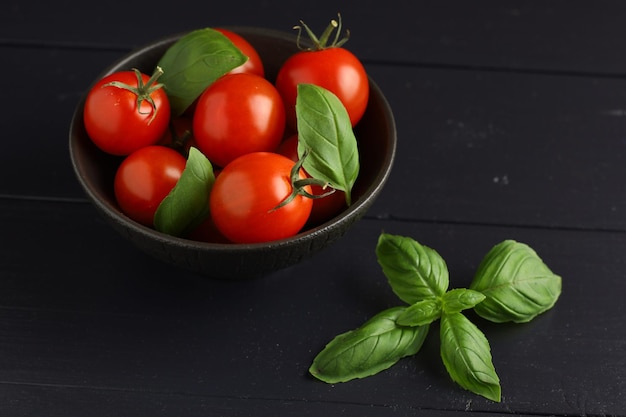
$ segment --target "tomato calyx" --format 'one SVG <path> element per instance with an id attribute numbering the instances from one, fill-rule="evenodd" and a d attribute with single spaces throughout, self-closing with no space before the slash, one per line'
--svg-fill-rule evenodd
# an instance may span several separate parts
<path id="1" fill-rule="evenodd" d="M 342 22 L 340 13 L 339 12 L 337 20 L 333 19 L 318 38 L 313 31 L 300 19 L 300 25 L 295 26 L 292 28 L 298 30 L 297 45 L 300 50 L 313 51 L 318 51 L 334 47 L 340 47 L 348 41 L 350 33 L 347 29 L 345 37 L 341 38 Z M 301 38 L 303 28 L 314 46 L 313 48 L 307 47 L 303 47 L 301 44 Z M 331 36 L 336 29 L 335 35 L 331 43 L 328 44 Z"/>
<path id="2" fill-rule="evenodd" d="M 137 111 L 141 114 L 153 114 L 148 122 L 149 125 L 154 120 L 158 111 L 157 107 L 151 96 L 153 92 L 163 87 L 164 84 L 156 82 L 163 73 L 162 67 L 157 66 L 148 81 L 144 83 L 142 74 L 137 68 L 132 68 L 137 78 L 137 88 L 128 84 L 117 81 L 113 81 L 109 83 L 102 85 L 102 88 L 107 87 L 114 87 L 124 89 L 129 91 L 136 95 L 137 99 L 136 103 Z M 144 101 L 146 101 L 152 106 L 152 111 L 148 113 L 141 111 L 141 106 Z"/>
<path id="3" fill-rule="evenodd" d="M 310 152 L 310 149 L 306 149 L 300 159 L 293 166 L 290 173 L 290 179 L 292 187 L 292 191 L 290 195 L 286 197 L 283 201 L 269 212 L 275 211 L 288 204 L 298 196 L 303 196 L 307 198 L 314 199 L 323 198 L 333 194 L 336 190 L 330 187 L 329 183 L 323 180 L 317 178 L 309 177 L 301 179 L 300 177 L 300 173 L 304 160 Z M 312 194 L 307 191 L 305 187 L 315 185 L 320 187 L 324 190 L 328 189 L 328 191 L 322 194 Z"/>

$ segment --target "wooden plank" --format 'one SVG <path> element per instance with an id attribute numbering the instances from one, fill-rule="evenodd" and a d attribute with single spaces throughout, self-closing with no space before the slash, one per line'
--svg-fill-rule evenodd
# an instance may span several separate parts
<path id="1" fill-rule="evenodd" d="M 363 2 L 340 9 L 353 35 L 348 46 L 360 56 L 389 99 L 397 118 L 399 138 L 398 159 L 387 187 L 366 218 L 336 244 L 303 263 L 256 280 L 236 282 L 213 281 L 176 269 L 144 255 L 109 228 L 82 196 L 67 157 L 67 130 L 74 106 L 89 84 L 113 59 L 156 38 L 208 25 L 253 25 L 288 31 L 302 17 L 319 31 L 338 8 L 336 2 L 301 3 L 287 7 L 279 2 L 204 4 L 182 0 L 173 8 L 136 6 L 116 0 L 103 4 L 9 0 L 0 14 L 0 51 L 3 56 L 3 97 L 12 105 L 0 117 L 5 146 L 0 154 L 0 222 L 2 226 L 0 268 L 0 415 L 206 415 L 415 415 L 420 416 L 555 415 L 623 415 L 626 408 L 626 309 L 623 304 L 625 231 L 624 200 L 621 196 L 625 143 L 623 137 L 626 3 L 606 1 L 593 3 L 559 0 L 534 4 L 509 1 Z M 563 294 L 554 309 L 525 325 L 495 325 L 468 314 L 487 335 L 502 384 L 503 401 L 498 405 L 461 389 L 450 380 L 441 363 L 436 325 L 419 354 L 371 378 L 331 386 L 312 379 L 306 371 L 314 356 L 333 336 L 358 326 L 380 310 L 400 303 L 388 286 L 373 253 L 378 234 L 382 231 L 410 236 L 439 251 L 448 262 L 452 287 L 468 286 L 481 258 L 493 244 L 510 237 L 532 245 L 553 270 L 563 276 Z"/>
<path id="2" fill-rule="evenodd" d="M 254 281 L 228 282 L 208 280 L 171 268 L 141 254 L 110 230 L 88 205 L 0 200 L 0 223 L 5 225 L 4 236 L 11 244 L 0 256 L 0 380 L 7 384 L 64 386 L 129 391 L 142 390 L 192 396 L 273 399 L 364 405 L 393 405 L 402 409 L 442 410 L 557 415 L 597 414 L 618 415 L 626 408 L 625 313 L 619 288 L 623 287 L 623 261 L 626 240 L 621 233 L 550 230 L 367 220 L 361 221 L 343 240 L 302 264 Z M 306 372 L 314 356 L 333 336 L 356 327 L 383 308 L 401 304 L 389 289 L 374 256 L 375 243 L 380 230 L 410 236 L 440 252 L 449 265 L 452 288 L 468 286 L 478 263 L 491 246 L 509 237 L 530 244 L 565 282 L 562 296 L 554 309 L 526 325 L 496 325 L 475 319 L 491 343 L 494 363 L 502 381 L 503 402 L 495 405 L 452 384 L 439 359 L 437 330 L 433 330 L 421 352 L 377 376 L 344 384 L 328 385 L 313 380 Z"/>
<path id="3" fill-rule="evenodd" d="M 419 417 L 490 417 L 490 413 L 443 410 L 432 410 L 415 407 L 406 408 L 387 404 L 367 405 L 340 402 L 330 403 L 320 400 L 254 398 L 220 397 L 189 395 L 182 393 L 168 393 L 143 390 L 112 390 L 100 387 L 67 387 L 1 384 L 0 387 L 4 401 L 0 402 L 0 413 L 14 417 L 31 416 L 64 417 L 78 415 L 88 415 L 92 417 L 110 417 L 124 415 L 146 415 L 166 417 L 170 416 L 203 417 L 209 416 L 232 417 L 276 417 L 277 415 L 318 416 L 330 413 L 334 415 L 353 416 L 375 415 L 381 417 L 404 415 Z M 514 414 L 521 417 L 532 417 L 526 414 Z"/>
<path id="4" fill-rule="evenodd" d="M 119 0 L 96 4 L 79 1 L 67 1 L 62 8 L 55 3 L 39 0 L 24 2 L 11 0 L 0 15 L 0 42 L 25 44 L 89 45 L 101 48 L 136 47 L 164 36 L 205 26 L 244 25 L 265 27 L 289 32 L 303 18 L 318 33 L 339 10 L 352 34 L 349 47 L 365 60 L 415 64 L 505 68 L 513 70 L 568 72 L 572 71 L 611 74 L 626 72 L 625 35 L 626 6 L 623 2 L 607 1 L 586 2 L 559 0 L 543 4 L 496 0 L 469 2 L 454 0 L 410 2 L 402 1 L 362 1 L 357 5 L 326 0 L 310 3 L 302 2 L 285 7 L 276 2 L 256 2 L 246 7 L 238 3 L 199 3 L 187 0 L 178 1 L 175 7 L 154 7 L 147 10 L 142 4 L 132 4 Z"/>
<path id="5" fill-rule="evenodd" d="M 621 179 L 626 177 L 626 143 L 623 137 L 623 107 L 626 84 L 624 80 L 589 77 L 566 77 L 517 75 L 476 71 L 432 71 L 409 68 L 369 67 L 369 72 L 385 93 L 394 112 L 398 129 L 398 154 L 391 177 L 371 215 L 409 219 L 554 227 L 623 230 L 626 226 L 626 201 L 621 195 Z"/>

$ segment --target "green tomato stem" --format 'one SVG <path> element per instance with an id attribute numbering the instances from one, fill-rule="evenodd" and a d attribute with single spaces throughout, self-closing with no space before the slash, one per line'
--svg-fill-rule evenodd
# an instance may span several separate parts
<path id="1" fill-rule="evenodd" d="M 297 44 L 299 49 L 310 51 L 314 50 L 318 51 L 334 47 L 340 47 L 348 41 L 350 34 L 349 30 L 346 30 L 346 36 L 340 39 L 342 25 L 341 14 L 338 12 L 338 18 L 331 20 L 329 24 L 318 38 L 313 31 L 301 19 L 300 25 L 294 26 L 294 29 L 298 30 Z M 301 46 L 301 38 L 303 28 L 315 48 L 305 48 Z M 332 34 L 335 30 L 335 36 L 332 43 L 328 44 Z"/>
<path id="2" fill-rule="evenodd" d="M 149 125 L 154 119 L 158 111 L 157 107 L 151 96 L 153 92 L 163 87 L 163 84 L 156 82 L 163 73 L 162 67 L 161 69 L 158 65 L 152 75 L 146 83 L 143 82 L 142 74 L 137 68 L 132 68 L 137 78 L 137 88 L 128 84 L 116 81 L 111 82 L 103 85 L 102 88 L 107 87 L 112 87 L 121 88 L 131 92 L 137 96 L 136 104 L 137 110 L 140 114 L 148 114 L 152 113 L 152 116 L 148 122 Z M 141 109 L 142 101 L 146 101 L 151 105 L 152 109 L 150 113 L 142 112 Z"/>
<path id="3" fill-rule="evenodd" d="M 325 189 L 329 187 L 329 183 L 320 179 L 310 177 L 303 179 L 299 179 L 299 173 L 305 159 L 310 152 L 310 149 L 306 149 L 301 158 L 295 163 L 290 172 L 290 180 L 292 188 L 291 194 L 275 207 L 269 211 L 272 212 L 277 210 L 293 201 L 298 195 L 313 199 L 322 198 L 327 196 L 335 192 L 335 190 L 331 188 L 328 192 L 318 195 L 314 195 L 305 190 L 308 185 L 317 185 Z"/>

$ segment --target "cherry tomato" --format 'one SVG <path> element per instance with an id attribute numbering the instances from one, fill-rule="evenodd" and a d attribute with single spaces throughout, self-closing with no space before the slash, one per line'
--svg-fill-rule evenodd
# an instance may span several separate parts
<path id="1" fill-rule="evenodd" d="M 353 126 L 355 126 L 364 114 L 369 98 L 369 82 L 367 74 L 360 60 L 351 52 L 341 46 L 348 38 L 327 46 L 326 42 L 334 29 L 341 30 L 341 22 L 332 21 L 322 37 L 318 40 L 307 26 L 302 24 L 314 42 L 315 48 L 302 50 L 289 57 L 279 69 L 275 84 L 285 103 L 286 108 L 287 122 L 292 128 L 296 128 L 295 106 L 298 84 L 305 83 L 314 84 L 329 90 L 337 96 L 346 108 Z"/>
<path id="2" fill-rule="evenodd" d="M 241 73 L 243 72 L 250 73 L 263 77 L 265 76 L 264 67 L 263 63 L 257 51 L 245 38 L 238 34 L 229 30 L 222 28 L 214 28 L 227 37 L 242 53 L 248 57 L 248 59 L 245 63 L 229 72 L 230 74 Z"/>
<path id="3" fill-rule="evenodd" d="M 340 190 L 336 190 L 332 193 L 320 198 L 312 199 L 313 203 L 311 213 L 307 223 L 311 226 L 315 226 L 323 223 L 338 214 L 341 210 L 346 207 L 345 193 Z M 287 157 L 295 162 L 298 161 L 298 151 L 297 153 L 298 138 L 297 133 L 284 140 L 279 146 L 276 152 Z M 324 195 L 330 191 L 317 185 L 311 185 L 311 195 Z"/>
<path id="4" fill-rule="evenodd" d="M 154 215 L 159 205 L 177 183 L 186 165 L 186 159 L 178 152 L 171 148 L 157 145 L 153 145 L 141 148 L 127 156 L 118 167 L 114 180 L 114 190 L 117 201 L 122 211 L 130 218 L 146 226 L 153 226 Z"/>
<path id="5" fill-rule="evenodd" d="M 242 73 L 226 75 L 218 79 L 206 89 L 198 99 L 193 118 L 193 132 L 198 147 L 213 164 L 223 167 L 236 158 L 247 153 L 262 151 L 274 151 L 281 141 L 285 128 L 285 110 L 280 96 L 273 85 L 264 78 L 251 74 Z"/>
<path id="6" fill-rule="evenodd" d="M 236 243 L 252 243 L 270 241 L 290 237 L 299 232 L 305 224 L 311 212 L 312 200 L 301 195 L 297 195 L 288 203 L 277 209 L 292 193 L 291 171 L 295 165 L 293 161 L 286 157 L 278 154 L 265 152 L 256 152 L 241 156 L 226 166 L 218 176 L 213 186 L 209 200 L 211 216 L 218 230 L 227 238 Z M 300 170 L 298 178 L 305 178 L 304 172 Z M 305 190 L 310 193 L 308 185 Z"/>
<path id="7" fill-rule="evenodd" d="M 170 104 L 164 89 L 153 84 L 161 73 L 157 73 L 152 77 L 133 71 L 121 71 L 109 75 L 98 81 L 89 91 L 85 102 L 83 119 L 88 136 L 102 151 L 115 155 L 125 156 L 142 147 L 155 144 L 163 134 L 167 128 L 170 117 Z"/>

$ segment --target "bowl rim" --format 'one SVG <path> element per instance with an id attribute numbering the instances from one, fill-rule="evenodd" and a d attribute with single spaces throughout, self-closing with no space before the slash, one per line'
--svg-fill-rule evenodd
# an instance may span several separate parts
<path id="1" fill-rule="evenodd" d="M 104 201 L 93 191 L 85 178 L 85 167 L 77 156 L 77 147 L 74 130 L 82 117 L 85 100 L 90 87 L 88 87 L 76 106 L 71 119 L 69 134 L 69 150 L 72 167 L 81 186 L 93 204 L 109 217 L 125 227 L 142 236 L 166 244 L 175 244 L 180 247 L 229 252 L 243 252 L 274 249 L 307 241 L 316 235 L 324 234 L 337 228 L 341 225 L 363 215 L 359 209 L 370 206 L 382 189 L 390 175 L 397 151 L 397 133 L 395 121 L 389 102 L 375 81 L 368 75 L 370 91 L 375 93 L 379 100 L 387 123 L 385 128 L 388 138 L 387 151 L 381 163 L 381 167 L 361 194 L 352 204 L 337 215 L 323 223 L 304 230 L 290 237 L 266 242 L 250 243 L 223 243 L 200 241 L 166 234 L 134 221 L 122 213 L 119 209 Z M 161 38 L 132 50 L 104 69 L 92 84 L 110 73 L 126 66 L 137 57 L 176 41 L 190 30 Z M 289 41 L 295 41 L 296 35 L 287 32 L 264 28 L 243 26 L 219 26 L 230 30 L 280 38 Z"/>

